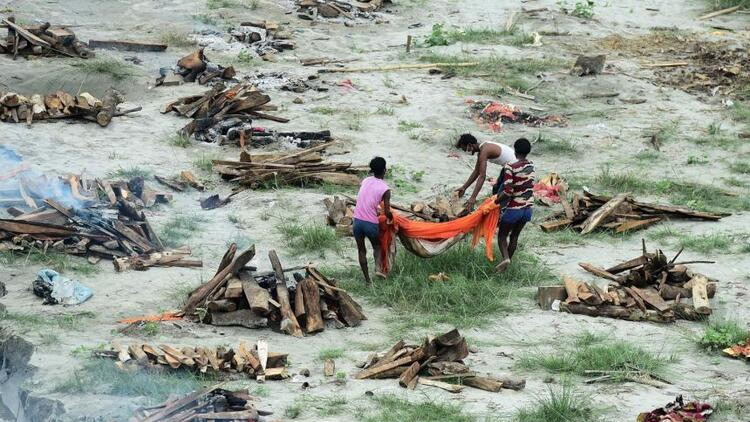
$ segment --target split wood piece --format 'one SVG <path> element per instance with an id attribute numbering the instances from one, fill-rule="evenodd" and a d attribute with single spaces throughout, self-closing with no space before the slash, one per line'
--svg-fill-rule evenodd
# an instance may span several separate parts
<path id="1" fill-rule="evenodd" d="M 649 287 L 642 289 L 634 286 L 629 288 L 638 295 L 644 302 L 648 304 L 652 307 L 661 312 L 669 311 L 669 306 L 663 299 L 655 289 Z"/>
<path id="2" fill-rule="evenodd" d="M 620 234 L 643 229 L 664 220 L 660 217 L 653 217 L 655 218 L 632 220 L 627 221 L 615 227 L 615 233 Z"/>
<path id="3" fill-rule="evenodd" d="M 409 364 L 413 361 L 411 356 L 406 356 L 399 359 L 386 363 L 369 368 L 359 372 L 355 376 L 356 379 L 362 379 L 373 378 L 382 373 L 400 366 Z"/>
<path id="4" fill-rule="evenodd" d="M 736 11 L 740 10 L 741 6 L 735 6 L 723 9 L 706 14 L 702 15 L 703 16 L 698 17 L 698 20 L 704 20 L 719 16 L 726 14 L 732 13 Z"/>
<path id="5" fill-rule="evenodd" d="M 645 313 L 646 311 L 645 303 L 641 297 L 632 290 L 632 288 L 628 287 L 623 287 L 623 290 L 634 299 L 636 303 L 641 310 L 641 311 Z"/>
<path id="6" fill-rule="evenodd" d="M 499 392 L 504 387 L 503 382 L 497 379 L 492 377 L 487 377 L 476 376 L 472 377 L 464 378 L 462 380 L 463 385 L 488 391 L 493 392 Z"/>
<path id="7" fill-rule="evenodd" d="M 252 329 L 259 328 L 265 328 L 268 326 L 268 322 L 267 318 L 259 316 L 250 310 L 248 309 L 240 309 L 230 312 L 211 312 L 211 324 L 219 326 L 241 326 Z"/>
<path id="8" fill-rule="evenodd" d="M 577 303 L 581 301 L 578 297 L 578 288 L 579 282 L 568 276 L 563 276 L 564 287 L 567 294 L 567 298 L 565 302 L 569 304 L 572 303 Z"/>
<path id="9" fill-rule="evenodd" d="M 444 67 L 470 67 L 479 65 L 479 62 L 461 62 L 459 63 L 435 63 L 413 64 L 407 64 L 387 66 L 373 67 L 343 68 L 333 68 L 319 69 L 318 73 L 339 73 L 362 72 L 390 71 L 412 69 L 422 69 Z"/>
<path id="10" fill-rule="evenodd" d="M 465 387 L 461 385 L 452 384 L 440 381 L 428 379 L 424 377 L 417 377 L 417 383 L 419 384 L 436 387 L 452 393 L 457 393 L 461 392 Z"/>
<path id="11" fill-rule="evenodd" d="M 573 223 L 572 219 L 565 219 L 553 220 L 541 223 L 540 226 L 541 230 L 546 233 L 555 231 L 563 229 L 568 227 Z"/>
<path id="12" fill-rule="evenodd" d="M 578 265 L 585 270 L 600 277 L 611 280 L 620 283 L 618 282 L 623 281 L 613 274 L 610 273 L 603 269 L 588 263 L 579 263 Z"/>
<path id="13" fill-rule="evenodd" d="M 590 233 L 600 225 L 611 215 L 615 212 L 616 208 L 628 198 L 629 193 L 623 193 L 616 196 L 600 207 L 589 216 L 581 225 L 581 234 L 584 235 Z"/>
<path id="14" fill-rule="evenodd" d="M 707 279 L 703 276 L 696 276 L 689 281 L 692 285 L 692 294 L 693 306 L 699 314 L 709 315 L 712 311 L 709 303 L 707 289 Z"/>
<path id="15" fill-rule="evenodd" d="M 639 267 L 649 262 L 649 258 L 653 258 L 653 254 L 646 254 L 614 266 L 605 270 L 608 274 L 609 273 L 613 275 L 628 270 Z"/>
<path id="16" fill-rule="evenodd" d="M 566 288 L 563 286 L 539 286 L 537 292 L 537 302 L 541 309 L 546 310 L 550 310 L 552 305 L 555 300 L 564 301 L 568 296 Z"/>
<path id="17" fill-rule="evenodd" d="M 575 213 L 567 198 L 567 192 L 564 186 L 562 186 L 559 192 L 559 196 L 567 219 L 572 221 L 575 217 Z"/>
<path id="18" fill-rule="evenodd" d="M 325 377 L 332 377 L 335 373 L 335 360 L 329 358 L 324 360 L 324 368 L 323 372 Z"/>
<path id="19" fill-rule="evenodd" d="M 112 88 L 106 90 L 105 94 L 102 98 L 102 105 L 99 112 L 96 115 L 96 122 L 102 127 L 106 127 L 110 122 L 116 111 L 117 104 L 124 102 L 124 98 L 120 92 Z"/>
<path id="20" fill-rule="evenodd" d="M 182 411 L 185 407 L 190 405 L 200 398 L 221 387 L 225 382 L 220 383 L 220 384 L 197 391 L 169 404 L 165 405 L 163 409 L 157 412 L 152 414 L 145 418 L 140 420 L 139 422 L 157 422 L 170 420 L 170 417 L 175 414 Z"/>
<path id="21" fill-rule="evenodd" d="M 286 279 L 282 267 L 275 250 L 269 250 L 269 259 L 275 272 L 276 278 L 276 287 L 277 299 L 281 306 L 280 310 L 282 315 L 281 330 L 288 334 L 298 337 L 303 337 L 304 335 L 291 307 L 288 289 L 286 283 Z"/>
<path id="22" fill-rule="evenodd" d="M 225 286 L 224 297 L 232 299 L 243 297 L 244 293 L 242 283 L 240 279 L 236 277 L 232 277 L 227 281 Z"/>
<path id="23" fill-rule="evenodd" d="M 665 300 L 673 300 L 677 298 L 692 298 L 692 285 L 690 289 L 686 288 L 677 287 L 669 284 L 666 284 L 660 288 L 659 293 L 661 297 Z M 709 299 L 714 297 L 717 289 L 716 283 L 707 283 L 707 295 Z"/>
<path id="24" fill-rule="evenodd" d="M 339 300 L 340 314 L 348 326 L 353 327 L 359 326 L 362 320 L 366 320 L 367 318 L 363 313 L 359 306 L 346 291 L 340 290 L 336 292 Z"/>
<path id="25" fill-rule="evenodd" d="M 270 311 L 270 295 L 267 290 L 259 286 L 255 280 L 242 280 L 242 286 L 243 292 L 250 309 L 255 313 L 261 315 L 267 315 Z"/>
<path id="26" fill-rule="evenodd" d="M 420 362 L 413 362 L 409 368 L 400 375 L 399 380 L 399 385 L 405 388 L 412 389 L 416 386 L 417 380 L 417 375 L 421 368 Z"/>
<path id="27" fill-rule="evenodd" d="M 155 180 L 160 183 L 164 185 L 169 187 L 174 190 L 180 192 L 184 191 L 187 187 L 186 184 L 178 180 L 170 179 L 156 175 L 154 175 Z"/>
<path id="28" fill-rule="evenodd" d="M 198 180 L 192 172 L 186 170 L 182 170 L 180 174 L 181 179 L 189 185 L 194 188 L 200 191 L 205 190 L 205 186 Z"/>
<path id="29" fill-rule="evenodd" d="M 306 333 L 313 333 L 323 331 L 325 327 L 320 308 L 320 297 L 318 284 L 309 277 L 298 284 L 298 290 L 301 289 L 304 297 L 304 307 L 306 311 Z"/>
<path id="30" fill-rule="evenodd" d="M 114 267 L 117 272 L 122 272 L 131 270 L 144 271 L 151 267 L 202 267 L 202 260 L 191 260 L 186 258 L 191 252 L 185 249 L 174 250 L 161 252 L 155 252 L 136 256 L 132 256 L 120 258 L 114 258 L 113 263 Z"/>
<path id="31" fill-rule="evenodd" d="M 149 52 L 160 52 L 166 50 L 167 46 L 166 44 L 148 43 L 129 41 L 113 40 L 89 40 L 88 43 L 89 48 L 112 49 L 122 51 Z"/>
<path id="32" fill-rule="evenodd" d="M 233 259 L 231 264 L 225 268 L 206 283 L 200 286 L 192 292 L 182 310 L 187 314 L 193 314 L 196 308 L 217 286 L 221 285 L 234 275 L 248 263 L 255 256 L 255 247 L 253 245 L 241 254 Z"/>

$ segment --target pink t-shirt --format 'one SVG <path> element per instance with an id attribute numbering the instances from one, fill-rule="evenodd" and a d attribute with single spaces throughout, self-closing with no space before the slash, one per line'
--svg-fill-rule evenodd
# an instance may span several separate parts
<path id="1" fill-rule="evenodd" d="M 383 194 L 390 189 L 387 184 L 381 179 L 371 176 L 364 179 L 361 184 L 357 197 L 357 201 L 354 212 L 354 218 L 364 221 L 371 222 L 377 224 L 378 222 L 377 208 L 382 200 Z"/>

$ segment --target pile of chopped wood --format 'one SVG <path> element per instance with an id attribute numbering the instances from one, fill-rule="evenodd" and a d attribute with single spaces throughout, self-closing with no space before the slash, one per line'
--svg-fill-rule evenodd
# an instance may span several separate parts
<path id="1" fill-rule="evenodd" d="M 113 89 L 108 89 L 101 100 L 86 92 L 75 96 L 63 91 L 58 91 L 47 95 L 35 94 L 27 97 L 14 92 L 0 93 L 0 120 L 14 123 L 25 122 L 30 125 L 34 120 L 47 120 L 69 118 L 78 118 L 96 122 L 103 127 L 107 126 L 114 117 L 141 110 L 139 107 L 123 111 L 118 111 L 117 106 L 125 100 L 122 94 Z"/>
<path id="2" fill-rule="evenodd" d="M 676 319 L 695 320 L 706 318 L 712 311 L 708 300 L 715 295 L 717 287 L 715 281 L 688 268 L 686 264 L 699 262 L 712 264 L 712 261 L 675 262 L 681 251 L 669 261 L 660 249 L 652 253 L 647 252 L 644 241 L 642 255 L 607 269 L 600 268 L 588 263 L 578 264 L 586 271 L 611 281 L 605 291 L 594 283 L 581 282 L 567 276 L 563 277 L 564 286 L 540 287 L 538 294 L 539 304 L 544 308 L 555 308 L 554 302 L 559 301 L 559 310 L 577 314 L 600 316 L 637 321 L 672 322 Z M 693 299 L 685 304 L 682 299 Z"/>
<path id="3" fill-rule="evenodd" d="M 265 20 L 266 21 L 254 21 L 242 22 L 239 28 L 230 28 L 229 32 L 232 37 L 238 41 L 247 44 L 264 60 L 273 60 L 274 54 L 285 50 L 290 50 L 295 48 L 294 42 L 289 41 L 290 37 L 289 35 L 281 31 L 277 22 Z"/>
<path id="4" fill-rule="evenodd" d="M 138 422 L 163 422 L 194 421 L 198 422 L 209 421 L 234 421 L 259 422 L 259 417 L 271 415 L 271 412 L 256 409 L 251 402 L 256 399 L 246 390 L 229 391 L 221 388 L 223 384 L 219 384 L 189 394 L 183 397 L 170 399 L 159 405 L 146 408 L 137 409 L 131 421 Z"/>
<path id="5" fill-rule="evenodd" d="M 31 55 L 60 55 L 85 59 L 94 57 L 94 53 L 89 50 L 87 44 L 78 40 L 73 32 L 62 26 L 53 26 L 48 23 L 24 26 L 16 23 L 14 16 L 1 20 L 0 26 L 7 29 L 6 40 L 0 39 L 0 53 L 13 55 L 14 60 L 18 55 L 26 56 Z"/>
<path id="6" fill-rule="evenodd" d="M 205 56 L 203 48 L 198 50 L 180 59 L 177 63 L 176 68 L 172 69 L 164 68 L 160 69 L 160 76 L 156 81 L 156 86 L 162 85 L 166 86 L 175 85 L 179 85 L 185 82 L 197 82 L 202 85 L 219 80 L 230 80 L 234 78 L 236 74 L 235 69 L 231 66 L 227 68 L 214 64 Z"/>
<path id="7" fill-rule="evenodd" d="M 254 268 L 245 266 L 256 255 L 254 246 L 236 256 L 237 246 L 233 243 L 224 256 L 215 276 L 190 294 L 183 309 L 185 315 L 195 315 L 204 322 L 222 326 L 243 326 L 249 328 L 261 328 L 272 324 L 283 332 L 297 337 L 318 332 L 328 328 L 356 327 L 366 318 L 361 308 L 346 291 L 338 287 L 333 279 L 327 278 L 312 266 L 307 266 L 283 269 L 275 251 L 269 251 L 269 257 L 274 271 L 267 273 L 256 273 Z M 306 269 L 306 276 L 294 273 L 294 281 L 288 280 L 284 272 Z"/>
<path id="8" fill-rule="evenodd" d="M 575 194 L 571 203 L 564 195 L 560 195 L 563 211 L 550 215 L 545 222 L 540 225 L 542 231 L 549 232 L 569 227 L 579 231 L 583 234 L 588 234 L 598 228 L 612 230 L 619 234 L 642 229 L 667 219 L 690 219 L 716 221 L 731 214 L 701 212 L 682 207 L 676 207 L 637 201 L 626 192 L 612 197 L 592 194 L 585 189 L 582 194 Z"/>
<path id="9" fill-rule="evenodd" d="M 391 0 L 370 0 L 354 1 L 332 0 L 298 0 L 298 8 L 297 12 L 299 18 L 309 20 L 314 20 L 319 16 L 326 18 L 335 18 L 342 16 L 352 19 L 356 17 L 372 17 L 372 12 L 378 11 L 385 3 L 391 3 Z"/>
<path id="10" fill-rule="evenodd" d="M 361 182 L 356 174 L 368 170 L 363 167 L 353 167 L 349 162 L 336 162 L 324 161 L 320 153 L 336 142 L 332 141 L 324 144 L 291 153 L 251 153 L 243 149 L 240 157 L 240 161 L 214 160 L 214 168 L 224 179 L 242 184 L 235 192 L 246 189 L 255 189 L 267 184 L 287 184 L 300 185 L 323 182 L 341 185 L 357 186 Z"/>
<path id="11" fill-rule="evenodd" d="M 201 261 L 186 259 L 190 252 L 184 248 L 168 252 L 142 212 L 143 206 L 169 201 L 172 195 L 154 191 L 144 184 L 143 178 L 137 177 L 127 182 L 123 181 L 108 182 L 103 180 L 94 181 L 72 175 L 63 181 L 42 176 L 36 177 L 29 169 L 23 169 L 10 181 L 6 180 L 0 193 L 0 203 L 8 206 L 7 211 L 13 218 L 0 219 L 0 249 L 19 252 L 31 250 L 46 251 L 50 250 L 88 257 L 89 262 L 96 263 L 102 258 L 112 259 L 118 272 L 129 269 L 143 270 L 152 266 L 180 266 L 201 267 Z M 108 202 L 100 202 L 98 197 L 106 197 Z"/>
<path id="12" fill-rule="evenodd" d="M 398 378 L 402 387 L 413 389 L 419 384 L 437 387 L 453 393 L 458 393 L 466 386 L 498 393 L 502 388 L 517 390 L 525 388 L 525 380 L 511 377 L 496 377 L 479 375 L 466 366 L 462 360 L 468 356 L 469 351 L 466 339 L 454 329 L 437 337 L 429 336 L 419 345 L 408 345 L 402 340 L 398 342 L 382 356 L 371 354 L 363 365 L 364 369 L 354 376 L 358 379 Z"/>
<path id="13" fill-rule="evenodd" d="M 213 142 L 218 142 L 221 136 L 229 136 L 228 131 L 243 122 L 249 123 L 252 117 L 285 123 L 289 120 L 261 112 L 261 110 L 275 110 L 274 106 L 268 105 L 271 99 L 268 95 L 264 94 L 252 84 L 242 82 L 226 89 L 222 83 L 218 83 L 209 91 L 201 95 L 189 96 L 170 101 L 161 108 L 161 113 L 167 113 L 173 111 L 182 116 L 194 119 L 177 132 L 181 135 L 187 137 L 194 136 L 198 140 Z"/>
<path id="14" fill-rule="evenodd" d="M 117 365 L 124 369 L 130 366 L 154 367 L 167 366 L 172 369 L 182 368 L 202 373 L 210 371 L 219 374 L 234 374 L 239 373 L 255 377 L 260 380 L 277 380 L 289 377 L 286 367 L 288 355 L 268 351 L 268 344 L 260 339 L 250 350 L 243 340 L 236 349 L 220 346 L 215 348 L 203 347 L 185 347 L 179 348 L 164 344 L 154 347 L 148 344 L 134 343 L 127 347 L 114 342 L 110 350 L 94 351 L 93 355 L 97 357 L 106 357 L 118 360 Z"/>
<path id="15" fill-rule="evenodd" d="M 467 100 L 472 117 L 479 125 L 485 125 L 494 132 L 501 132 L 505 123 L 520 123 L 536 127 L 540 126 L 561 125 L 565 122 L 563 116 L 557 115 L 537 116 L 524 111 L 520 107 L 510 104 L 505 104 L 494 101 L 481 101 Z"/>

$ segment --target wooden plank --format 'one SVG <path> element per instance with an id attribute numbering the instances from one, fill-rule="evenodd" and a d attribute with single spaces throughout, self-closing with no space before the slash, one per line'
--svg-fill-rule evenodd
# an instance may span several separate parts
<path id="1" fill-rule="evenodd" d="M 732 13 L 739 10 L 742 7 L 739 5 L 723 9 L 706 14 L 702 15 L 703 16 L 698 17 L 698 20 L 704 20 L 712 18 L 718 16 L 726 14 Z"/>
<path id="2" fill-rule="evenodd" d="M 613 274 L 610 273 L 603 269 L 588 263 L 579 263 L 578 265 L 585 270 L 600 277 L 614 281 L 619 283 L 621 280 Z"/>
<path id="3" fill-rule="evenodd" d="M 656 290 L 651 287 L 643 289 L 634 286 L 630 288 L 643 300 L 643 301 L 659 311 L 662 312 L 669 310 L 669 306 L 659 294 Z"/>
<path id="4" fill-rule="evenodd" d="M 708 298 L 707 287 L 708 279 L 704 276 L 700 275 L 694 277 L 688 282 L 692 284 L 692 296 L 693 306 L 698 314 L 708 315 L 712 312 Z"/>
<path id="5" fill-rule="evenodd" d="M 559 196 L 567 219 L 572 221 L 575 217 L 575 213 L 571 205 L 568 201 L 567 197 L 567 193 L 565 188 L 566 187 L 562 186 L 559 192 Z"/>
<path id="6" fill-rule="evenodd" d="M 622 223 L 615 228 L 615 233 L 620 234 L 643 229 L 664 220 L 660 217 L 655 217 L 653 218 L 645 219 L 629 220 Z"/>
<path id="7" fill-rule="evenodd" d="M 332 377 L 335 373 L 335 360 L 329 358 L 324 360 L 324 368 L 323 373 L 325 377 Z"/>
<path id="8" fill-rule="evenodd" d="M 552 303 L 556 300 L 564 301 L 568 295 L 564 286 L 539 286 L 537 292 L 537 302 L 541 309 L 546 310 L 550 310 Z"/>
<path id="9" fill-rule="evenodd" d="M 297 284 L 295 291 L 294 310 L 295 317 L 298 318 L 298 321 L 302 320 L 305 316 L 306 312 L 304 301 L 304 292 L 300 283 Z"/>
<path id="10" fill-rule="evenodd" d="M 49 48 L 52 46 L 48 43 L 22 27 L 7 19 L 2 19 L 2 22 L 10 28 L 16 31 L 20 35 L 33 44 Z"/>
<path id="11" fill-rule="evenodd" d="M 581 301 L 578 297 L 578 286 L 579 282 L 568 276 L 563 276 L 564 287 L 567 294 L 566 303 L 577 303 Z"/>
<path id="12" fill-rule="evenodd" d="M 217 312 L 211 313 L 211 324 L 219 326 L 242 326 L 248 328 L 264 328 L 268 326 L 268 322 L 267 318 L 259 316 L 249 309 L 239 309 L 231 312 Z"/>
<path id="13" fill-rule="evenodd" d="M 243 292 L 249 306 L 252 311 L 260 315 L 267 315 L 270 311 L 269 301 L 270 295 L 268 291 L 259 286 L 255 280 L 242 280 L 242 286 Z"/>
<path id="14" fill-rule="evenodd" d="M 168 48 L 167 44 L 137 42 L 133 41 L 111 40 L 89 40 L 88 43 L 89 48 L 96 49 L 112 49 L 122 51 L 149 52 L 159 52 L 164 51 Z"/>
<path id="15" fill-rule="evenodd" d="M 234 277 L 229 279 L 229 280 L 226 284 L 226 289 L 224 293 L 224 297 L 229 298 L 238 298 L 243 297 L 244 294 L 241 279 Z"/>
<path id="16" fill-rule="evenodd" d="M 607 272 L 614 275 L 615 274 L 638 267 L 647 263 L 651 254 L 640 256 L 616 265 L 605 270 Z"/>
<path id="17" fill-rule="evenodd" d="M 37 234 L 51 236 L 69 236 L 77 233 L 76 230 L 70 229 L 63 226 L 56 225 L 38 222 L 27 222 L 11 219 L 0 219 L 0 230 L 12 233 L 21 234 Z"/>
<path id="18" fill-rule="evenodd" d="M 492 392 L 498 392 L 503 388 L 503 383 L 499 380 L 495 378 L 489 377 L 474 376 L 474 377 L 463 378 L 462 381 L 463 385 Z"/>
<path id="19" fill-rule="evenodd" d="M 362 320 L 366 320 L 367 318 L 362 312 L 348 293 L 344 291 L 338 291 L 337 296 L 339 300 L 340 311 L 339 314 L 350 327 L 358 326 Z"/>
<path id="20" fill-rule="evenodd" d="M 276 276 L 276 290 L 278 301 L 281 305 L 280 310 L 282 315 L 281 330 L 295 337 L 303 337 L 304 335 L 291 307 L 288 290 L 285 277 L 282 266 L 279 260 L 275 250 L 269 250 L 269 257 Z"/>
<path id="21" fill-rule="evenodd" d="M 311 278 L 307 278 L 298 285 L 298 289 L 301 287 L 304 293 L 304 304 L 306 320 L 306 331 L 309 333 L 323 331 L 325 327 L 320 308 L 320 298 L 318 284 Z"/>
<path id="22" fill-rule="evenodd" d="M 406 388 L 413 389 L 416 383 L 416 378 L 421 366 L 419 362 L 413 362 L 409 368 L 400 375 L 399 380 L 399 386 Z"/>
<path id="23" fill-rule="evenodd" d="M 616 196 L 600 207 L 589 216 L 581 225 L 581 234 L 584 235 L 590 233 L 605 221 L 609 216 L 615 212 L 616 208 L 626 200 L 629 194 L 630 193 L 621 193 Z"/>
<path id="24" fill-rule="evenodd" d="M 633 298 L 640 309 L 645 313 L 646 311 L 645 303 L 641 297 L 637 294 L 629 287 L 623 287 L 623 290 Z"/>
<path id="25" fill-rule="evenodd" d="M 198 305 L 213 291 L 219 286 L 225 283 L 233 275 L 247 264 L 255 256 L 255 246 L 253 245 L 238 256 L 233 259 L 231 264 L 225 268 L 206 283 L 200 286 L 191 293 L 183 309 L 184 312 L 189 315 L 193 313 Z"/>
<path id="26" fill-rule="evenodd" d="M 540 224 L 540 229 L 546 233 L 555 231 L 563 229 L 570 226 L 572 223 L 572 219 L 561 219 L 544 222 Z"/>
<path id="27" fill-rule="evenodd" d="M 412 356 L 407 356 L 381 365 L 377 365 L 359 372 L 355 376 L 356 379 L 365 379 L 374 377 L 379 374 L 399 366 L 410 364 L 412 361 Z"/>
<path id="28" fill-rule="evenodd" d="M 452 384 L 440 381 L 435 380 L 431 380 L 423 377 L 418 377 L 417 382 L 418 384 L 436 387 L 452 393 L 457 393 L 461 392 L 465 387 L 461 385 Z"/>

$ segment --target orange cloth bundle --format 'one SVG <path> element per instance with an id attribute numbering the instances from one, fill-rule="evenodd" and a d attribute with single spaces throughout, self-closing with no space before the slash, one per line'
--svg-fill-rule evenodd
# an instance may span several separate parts
<path id="1" fill-rule="evenodd" d="M 389 270 L 388 253 L 394 237 L 394 233 L 398 232 L 407 237 L 429 240 L 444 240 L 459 235 L 473 232 L 472 246 L 476 246 L 480 237 L 485 239 L 485 253 L 489 261 L 493 260 L 492 240 L 497 228 L 500 215 L 499 205 L 495 203 L 496 196 L 492 196 L 483 202 L 476 211 L 466 216 L 451 221 L 439 223 L 416 221 L 410 220 L 403 216 L 393 212 L 393 221 L 387 223 L 385 215 L 381 214 L 379 217 L 382 269 L 385 272 Z"/>

